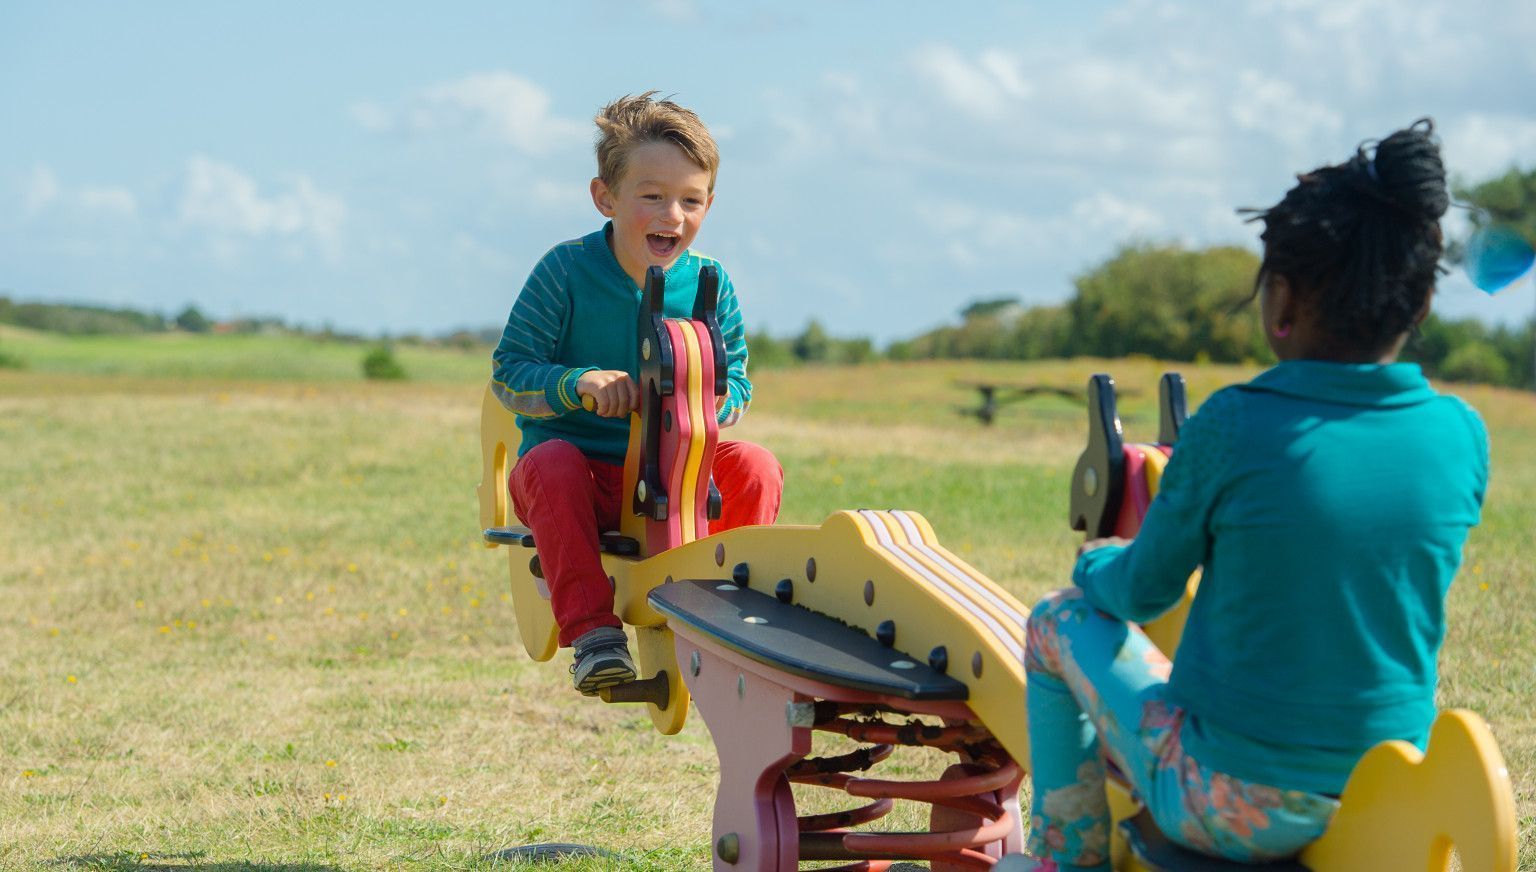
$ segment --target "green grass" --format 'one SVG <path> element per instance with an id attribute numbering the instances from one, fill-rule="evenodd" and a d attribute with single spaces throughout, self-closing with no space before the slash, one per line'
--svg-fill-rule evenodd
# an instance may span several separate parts
<path id="1" fill-rule="evenodd" d="M 0 711 L 0 869 L 429 870 L 511 868 L 485 858 L 504 847 L 533 842 L 587 842 L 619 851 L 622 859 L 564 863 L 560 869 L 706 870 L 716 763 L 707 732 L 696 715 L 678 737 L 659 737 L 633 708 L 604 706 L 572 694 L 562 663 L 530 663 L 516 640 L 501 554 L 477 543 L 478 415 L 485 356 L 426 351 L 441 375 L 393 385 L 361 381 L 361 346 L 323 347 L 256 337 L 203 337 L 182 348 L 153 339 L 63 340 L 5 333 L 0 346 L 29 358 L 27 371 L 0 370 Z M 1044 397 L 1009 406 L 991 429 L 955 413 L 974 398 L 952 380 L 985 370 L 999 379 L 1079 386 L 1091 371 L 1108 370 L 1137 395 L 1124 401 L 1129 437 L 1151 437 L 1157 365 L 1149 360 L 1025 365 L 937 364 L 761 372 L 757 400 L 737 435 L 772 446 L 789 472 L 784 521 L 814 524 L 836 508 L 897 507 L 921 510 L 945 544 L 1027 602 L 1065 581 L 1076 536 L 1065 525 L 1066 477 L 1085 437 L 1084 415 L 1074 403 Z M 1522 866 L 1536 865 L 1535 598 L 1536 406 L 1526 394 L 1468 388 L 1492 431 L 1495 471 L 1484 518 L 1467 547 L 1466 569 L 1451 594 L 1440 703 L 1474 708 L 1489 720 L 1506 754 L 1519 796 Z M 1190 368 L 1192 403 L 1247 370 Z M 898 763 L 904 772 L 930 771 L 922 758 Z M 919 823 L 905 808 L 897 825 Z"/>
<path id="2" fill-rule="evenodd" d="M 65 336 L 0 325 L 0 347 L 9 357 L 23 361 L 29 372 L 99 376 L 129 376 L 186 379 L 341 381 L 362 379 L 362 360 L 375 343 L 328 341 L 311 337 L 279 335 L 212 335 L 181 333 L 115 336 Z M 489 377 L 489 349 L 463 350 L 397 344 L 395 354 L 410 379 L 429 382 L 460 382 Z"/>

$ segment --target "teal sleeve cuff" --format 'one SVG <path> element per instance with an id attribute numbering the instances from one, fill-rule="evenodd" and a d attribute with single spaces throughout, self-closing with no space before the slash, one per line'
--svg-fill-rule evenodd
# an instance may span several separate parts
<path id="1" fill-rule="evenodd" d="M 1085 598 L 1098 609 L 1119 615 L 1117 606 L 1112 597 L 1104 597 L 1105 575 L 1111 571 L 1110 566 L 1119 555 L 1126 550 L 1126 546 L 1106 545 L 1085 553 L 1078 557 L 1073 570 L 1072 577 L 1073 583 L 1084 591 Z"/>
<path id="2" fill-rule="evenodd" d="M 596 367 L 587 367 L 552 371 L 544 386 L 545 397 L 550 407 L 556 415 L 564 414 L 581 408 L 581 401 L 577 389 L 577 383 L 581 376 L 588 372 L 593 371 Z"/>

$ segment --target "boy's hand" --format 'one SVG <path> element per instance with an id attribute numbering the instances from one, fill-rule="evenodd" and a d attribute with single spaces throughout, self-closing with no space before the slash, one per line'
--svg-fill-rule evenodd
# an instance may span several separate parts
<path id="1" fill-rule="evenodd" d="M 1125 546 L 1130 544 L 1132 540 L 1124 538 L 1111 536 L 1112 537 L 1096 538 L 1087 540 L 1080 546 L 1077 552 L 1078 556 L 1105 546 Z"/>
<path id="2" fill-rule="evenodd" d="M 637 409 L 639 404 L 639 387 L 624 371 L 602 370 L 592 370 L 580 376 L 577 383 L 577 394 L 591 398 L 590 410 L 603 417 L 623 417 Z M 588 404 L 584 399 L 583 404 L 586 408 Z"/>

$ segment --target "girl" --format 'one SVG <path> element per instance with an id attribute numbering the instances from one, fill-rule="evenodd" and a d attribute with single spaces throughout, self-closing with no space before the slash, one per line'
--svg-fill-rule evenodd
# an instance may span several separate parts
<path id="1" fill-rule="evenodd" d="M 1073 571 L 1074 589 L 1049 594 L 1032 612 L 1027 628 L 1028 720 L 1032 744 L 1032 865 L 1036 869 L 1110 870 L 1102 753 L 1124 771 L 1168 838 L 1195 850 L 1248 862 L 1291 856 L 1323 833 L 1354 763 L 1371 745 L 1392 738 L 1424 745 L 1435 713 L 1436 659 L 1445 631 L 1443 601 L 1470 528 L 1478 522 L 1488 474 L 1487 436 L 1480 420 L 1463 401 L 1435 393 L 1415 364 L 1394 362 L 1411 331 L 1427 314 L 1443 244 L 1438 221 L 1450 204 L 1433 124 L 1427 118 L 1336 165 L 1302 175 L 1280 203 L 1253 216 L 1263 223 L 1264 256 L 1256 281 L 1266 338 L 1280 362 L 1249 382 L 1218 391 L 1188 420 L 1136 540 L 1085 543 Z M 1174 605 L 1196 566 L 1204 571 L 1175 663 L 1170 664 L 1136 626 Z"/>

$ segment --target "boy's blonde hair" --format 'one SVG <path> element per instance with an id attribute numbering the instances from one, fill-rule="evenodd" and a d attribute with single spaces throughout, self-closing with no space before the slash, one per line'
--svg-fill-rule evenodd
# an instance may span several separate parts
<path id="1" fill-rule="evenodd" d="M 629 155 L 635 147 L 648 142 L 669 142 L 680 148 L 691 161 L 710 174 L 709 191 L 713 191 L 720 161 L 718 147 L 701 119 L 692 111 L 669 100 L 652 100 L 657 91 L 651 90 L 637 96 L 624 96 L 603 107 L 594 118 L 600 133 L 596 145 L 599 178 L 610 188 L 616 187 L 626 171 Z"/>

